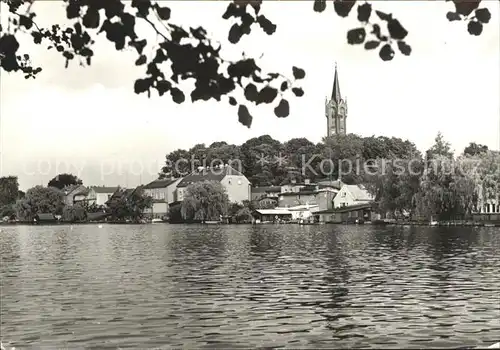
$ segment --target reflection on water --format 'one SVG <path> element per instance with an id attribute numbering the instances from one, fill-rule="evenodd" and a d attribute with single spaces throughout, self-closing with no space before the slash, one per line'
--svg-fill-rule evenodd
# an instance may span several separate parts
<path id="1" fill-rule="evenodd" d="M 114 225 L 104 226 L 4 227 L 0 236 L 2 298 L 1 303 L 1 331 L 3 342 L 18 347 L 32 346 L 116 348 L 179 347 L 293 347 L 298 348 L 393 347 L 427 348 L 472 346 L 500 341 L 500 279 L 500 230 L 493 228 L 379 228 L 368 226 L 231 226 L 209 227 L 158 224 L 139 226 Z"/>

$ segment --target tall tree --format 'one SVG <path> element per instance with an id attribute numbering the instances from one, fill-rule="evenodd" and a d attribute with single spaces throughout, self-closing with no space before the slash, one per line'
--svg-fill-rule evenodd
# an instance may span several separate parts
<path id="1" fill-rule="evenodd" d="M 449 142 L 445 140 L 441 132 L 438 133 L 435 139 L 435 142 L 429 150 L 427 150 L 426 155 L 428 160 L 432 160 L 436 158 L 441 158 L 443 157 L 449 160 L 453 158 L 453 151 Z"/>
<path id="2" fill-rule="evenodd" d="M 325 149 L 324 147 L 322 156 L 324 160 L 330 160 L 332 161 L 324 164 L 332 164 L 334 169 L 329 169 L 329 165 L 323 167 L 324 172 L 323 177 L 331 176 L 334 179 L 338 178 L 341 174 L 341 180 L 346 183 L 351 184 L 359 183 L 363 176 L 363 140 L 360 136 L 353 134 L 348 134 L 346 135 L 336 135 L 332 137 L 324 138 Z"/>
<path id="3" fill-rule="evenodd" d="M 368 191 L 374 195 L 378 211 L 383 214 L 395 215 L 402 214 L 405 210 L 410 216 L 416 211 L 414 198 L 419 193 L 420 185 L 420 180 L 423 170 L 423 160 L 420 158 L 413 159 L 392 159 L 394 160 L 381 159 L 377 160 L 372 169 L 366 173 L 364 180 Z"/>
<path id="4" fill-rule="evenodd" d="M 120 189 L 121 193 L 108 201 L 108 211 L 112 218 L 116 220 L 127 220 L 138 221 L 144 217 L 144 210 L 147 208 L 151 208 L 153 202 L 151 197 L 147 196 L 142 188 L 137 188 L 133 190 Z"/>
<path id="5" fill-rule="evenodd" d="M 15 176 L 9 176 L 5 177 L 0 177 L 0 207 L 5 205 L 9 205 L 15 203 L 19 196 L 19 189 L 18 178 Z"/>
<path id="6" fill-rule="evenodd" d="M 24 198 L 19 200 L 16 204 L 16 210 L 19 218 L 25 220 L 32 221 L 36 214 L 45 213 L 50 213 L 56 215 L 61 215 L 64 205 L 64 195 L 62 191 L 54 187 L 48 187 L 36 186 L 28 190 Z"/>
<path id="7" fill-rule="evenodd" d="M 219 182 L 213 181 L 204 181 L 191 184 L 186 188 L 186 192 L 181 209 L 183 219 L 187 221 L 202 221 L 219 220 L 220 216 L 228 214 L 229 204 L 229 200 L 225 189 Z"/>
<path id="8" fill-rule="evenodd" d="M 434 156 L 432 164 L 426 168 L 422 177 L 420 189 L 415 198 L 418 212 L 423 216 L 441 220 L 463 219 L 467 215 L 474 211 L 478 202 L 477 184 L 473 175 L 469 172 L 462 171 L 463 166 L 452 165 L 446 156 L 441 155 Z"/>
<path id="9" fill-rule="evenodd" d="M 474 156 L 482 154 L 487 152 L 488 151 L 488 147 L 485 145 L 478 144 L 474 142 L 472 142 L 466 147 L 465 148 L 463 154 L 465 155 Z"/>
<path id="10" fill-rule="evenodd" d="M 274 114 L 278 117 L 287 117 L 290 111 L 289 96 L 301 97 L 304 93 L 297 82 L 305 77 L 305 71 L 297 67 L 290 67 L 288 75 L 294 75 L 292 80 L 277 72 L 265 74 L 253 58 L 244 57 L 238 61 L 232 62 L 225 58 L 219 44 L 211 41 L 204 27 L 183 28 L 182 24 L 175 21 L 171 9 L 159 1 L 143 0 L 134 0 L 129 4 L 124 0 L 91 1 L 83 0 L 64 0 L 63 5 L 70 26 L 54 23 L 55 14 L 39 20 L 32 0 L 10 0 L 1 3 L 1 7 L 8 7 L 7 19 L 8 23 L 0 27 L 0 38 L 1 68 L 8 72 L 22 72 L 28 78 L 34 77 L 42 71 L 41 67 L 32 66 L 28 53 L 21 49 L 21 35 L 30 35 L 35 44 L 43 44 L 47 49 L 54 48 L 61 54 L 68 67 L 70 61 L 77 59 L 82 64 L 90 65 L 94 54 L 94 45 L 96 34 L 104 32 L 108 41 L 119 51 L 129 46 L 137 51 L 136 65 L 145 66 L 145 76 L 136 80 L 133 85 L 136 94 L 147 93 L 149 97 L 152 90 L 156 90 L 161 97 L 168 92 L 174 102 L 183 103 L 186 99 L 186 93 L 190 94 L 191 101 L 225 100 L 237 110 L 238 120 L 250 128 L 253 119 L 248 109 L 247 104 L 274 104 Z M 346 38 L 347 44 L 360 46 L 368 50 L 377 50 L 381 60 L 390 61 L 398 50 L 407 57 L 413 50 L 407 40 L 408 30 L 391 14 L 380 11 L 367 2 L 358 3 L 354 1 L 330 1 L 337 16 L 346 17 L 353 12 L 357 12 L 358 27 L 348 31 Z M 258 27 L 270 36 L 275 33 L 278 26 L 265 16 L 261 0 L 236 0 L 228 3 L 223 19 L 232 23 L 228 36 L 229 43 L 235 44 Z M 467 30 L 472 35 L 480 35 L 484 25 L 490 21 L 491 15 L 487 8 L 481 8 L 481 0 L 453 0 L 454 10 L 447 13 L 446 18 L 450 21 L 468 21 Z M 143 25 L 150 27 L 157 35 L 158 40 L 149 43 L 137 29 Z M 328 0 L 314 0 L 310 8 L 318 13 L 326 11 Z M 195 78 L 194 90 L 181 91 L 182 81 Z M 147 52 L 154 52 L 153 57 L 148 59 Z M 170 67 L 171 72 L 165 71 L 165 67 Z"/>
<path id="11" fill-rule="evenodd" d="M 78 177 L 72 174 L 64 173 L 62 174 L 56 175 L 54 178 L 49 181 L 47 187 L 52 187 L 63 190 L 66 186 L 75 185 L 81 185 L 84 183 Z"/>

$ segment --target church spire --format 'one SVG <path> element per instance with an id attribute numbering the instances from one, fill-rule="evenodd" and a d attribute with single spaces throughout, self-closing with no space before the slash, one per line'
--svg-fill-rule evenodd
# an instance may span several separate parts
<path id="1" fill-rule="evenodd" d="M 341 101 L 341 95 L 340 91 L 338 75 L 337 68 L 337 63 L 335 63 L 335 71 L 333 87 L 332 94 L 332 100 L 338 103 Z"/>

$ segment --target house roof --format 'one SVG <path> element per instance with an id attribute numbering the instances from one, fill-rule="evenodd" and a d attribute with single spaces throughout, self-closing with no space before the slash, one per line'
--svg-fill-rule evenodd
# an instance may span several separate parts
<path id="1" fill-rule="evenodd" d="M 321 211 L 315 213 L 317 214 L 340 213 L 343 213 L 357 210 L 366 209 L 371 209 L 372 207 L 372 203 L 363 203 L 359 204 L 354 205 L 337 208 Z"/>
<path id="2" fill-rule="evenodd" d="M 140 185 L 139 187 L 130 189 L 127 189 L 118 187 L 117 189 L 112 195 L 109 199 L 108 202 L 118 199 L 122 197 L 127 197 L 134 193 L 137 190 L 142 188 Z"/>
<path id="3" fill-rule="evenodd" d="M 254 210 L 258 213 L 262 215 L 291 215 L 291 213 L 288 209 L 282 208 L 276 208 L 274 209 L 260 209 Z"/>
<path id="4" fill-rule="evenodd" d="M 323 180 L 318 182 L 319 187 L 322 188 L 331 187 L 336 189 L 340 189 L 343 185 L 343 184 L 341 181 L 337 180 L 331 181 L 333 180 Z"/>
<path id="5" fill-rule="evenodd" d="M 38 213 L 36 216 L 37 220 L 42 221 L 51 221 L 56 220 L 55 216 L 53 214 L 49 213 Z"/>
<path id="6" fill-rule="evenodd" d="M 284 192 L 279 195 L 282 196 L 288 196 L 305 195 L 312 195 L 320 193 L 317 191 L 300 191 L 298 192 Z"/>
<path id="7" fill-rule="evenodd" d="M 355 201 L 371 201 L 374 199 L 373 197 L 366 189 L 363 185 L 345 185 L 349 191 L 352 195 Z"/>
<path id="8" fill-rule="evenodd" d="M 312 204 L 310 205 L 300 205 L 292 207 L 286 208 L 290 211 L 297 211 L 312 210 L 316 208 L 319 208 L 319 205 L 317 204 Z"/>
<path id="9" fill-rule="evenodd" d="M 150 189 L 165 188 L 173 183 L 179 179 L 158 179 L 149 183 L 142 188 L 145 189 Z"/>
<path id="10" fill-rule="evenodd" d="M 281 191 L 281 186 L 267 186 L 263 187 L 255 187 L 251 189 L 252 193 L 256 193 L 254 194 L 261 193 L 271 192 L 274 193 L 280 193 Z"/>
<path id="11" fill-rule="evenodd" d="M 74 195 L 81 194 L 85 195 L 88 194 L 89 191 L 85 186 L 81 185 L 68 185 L 63 188 L 63 193 L 64 191 L 65 195 Z"/>
<path id="12" fill-rule="evenodd" d="M 179 188 L 186 187 L 193 183 L 204 181 L 215 181 L 220 182 L 226 175 L 244 176 L 243 174 L 228 165 L 221 168 L 215 168 L 205 169 L 198 171 L 194 172 L 187 176 L 182 179 L 177 186 Z"/>
<path id="13" fill-rule="evenodd" d="M 107 194 L 111 193 L 115 193 L 119 187 L 118 186 L 114 187 L 96 186 L 89 187 L 91 188 L 89 189 L 92 190 L 97 193 Z"/>

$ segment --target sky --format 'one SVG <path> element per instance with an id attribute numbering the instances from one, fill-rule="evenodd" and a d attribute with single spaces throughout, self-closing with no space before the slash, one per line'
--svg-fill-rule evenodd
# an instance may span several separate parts
<path id="1" fill-rule="evenodd" d="M 65 70 L 63 57 L 32 44 L 29 37 L 20 39 L 22 49 L 31 54 L 33 61 L 45 70 L 34 80 L 25 80 L 22 75 L 1 73 L 1 92 L 0 101 L 2 158 L 0 176 L 17 175 L 22 189 L 46 183 L 58 173 L 71 172 L 77 175 L 88 185 L 118 185 L 130 187 L 153 180 L 164 162 L 166 153 L 178 148 L 189 148 L 195 144 L 219 141 L 240 144 L 250 138 L 266 134 L 283 142 L 296 137 L 305 137 L 317 143 L 326 135 L 325 98 L 331 94 L 335 62 L 338 66 L 341 92 L 348 100 L 347 132 L 365 136 L 376 135 L 393 136 L 411 140 L 422 151 L 427 150 L 440 130 L 458 154 L 470 142 L 478 142 L 494 149 L 500 148 L 500 71 L 499 2 L 484 2 L 493 15 L 480 37 L 469 36 L 465 22 L 447 22 L 446 12 L 452 9 L 452 3 L 440 1 L 374 2 L 377 9 L 393 13 L 409 31 L 407 41 L 414 49 L 410 57 L 399 54 L 390 62 L 383 62 L 376 52 L 369 52 L 360 47 L 346 44 L 346 31 L 358 24 L 354 10 L 348 19 L 338 18 L 330 4 L 323 14 L 312 12 L 312 1 L 265 2 L 261 11 L 278 26 L 276 33 L 270 37 L 257 28 L 237 45 L 228 44 L 226 38 L 232 22 L 220 18 L 228 3 L 220 1 L 162 1 L 172 9 L 172 21 L 193 26 L 204 25 L 212 37 L 224 45 L 224 53 L 229 59 L 244 55 L 259 58 L 262 68 L 292 76 L 292 65 L 304 68 L 307 76 L 303 81 L 304 97 L 290 99 L 291 111 L 289 118 L 278 119 L 273 113 L 274 106 L 252 107 L 253 123 L 250 129 L 238 123 L 236 109 L 226 103 L 206 102 L 175 104 L 167 97 L 134 95 L 133 81 L 143 75 L 143 68 L 133 66 L 136 56 L 129 52 L 118 52 L 103 38 L 97 41 L 95 48 L 96 55 L 90 67 L 80 67 L 75 63 Z M 34 6 L 39 26 L 57 21 L 64 22 L 64 3 L 57 1 L 37 1 Z M 156 37 L 146 26 L 140 30 L 153 42 Z M 4 26 L 6 11 L 2 11 L 1 19 Z"/>

